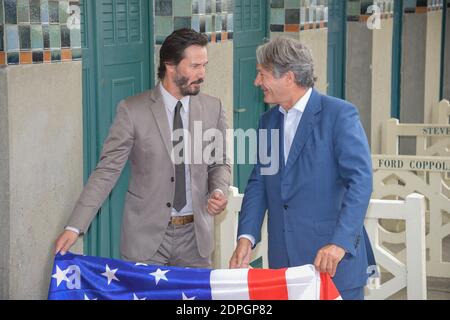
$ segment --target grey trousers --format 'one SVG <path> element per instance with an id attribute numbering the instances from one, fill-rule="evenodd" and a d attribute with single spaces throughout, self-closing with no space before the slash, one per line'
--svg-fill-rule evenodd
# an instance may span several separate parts
<path id="1" fill-rule="evenodd" d="M 201 257 L 198 251 L 195 233 L 194 223 L 189 223 L 185 225 L 177 225 L 169 224 L 162 242 L 155 255 L 146 261 L 141 261 L 141 262 L 152 265 L 159 265 L 196 268 L 211 268 L 211 257 L 205 258 Z"/>

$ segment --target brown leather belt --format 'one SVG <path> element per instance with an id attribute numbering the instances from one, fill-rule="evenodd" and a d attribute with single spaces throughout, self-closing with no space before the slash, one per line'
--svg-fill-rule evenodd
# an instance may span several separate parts
<path id="1" fill-rule="evenodd" d="M 171 217 L 171 219 L 169 222 L 169 224 L 178 225 L 185 225 L 194 221 L 194 215 L 188 215 L 184 216 L 179 216 Z"/>

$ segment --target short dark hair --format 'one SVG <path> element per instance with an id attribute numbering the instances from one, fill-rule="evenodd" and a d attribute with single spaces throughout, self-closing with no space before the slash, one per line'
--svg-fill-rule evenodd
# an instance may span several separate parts
<path id="1" fill-rule="evenodd" d="M 178 65 L 184 57 L 184 52 L 186 48 L 195 45 L 199 46 L 204 47 L 208 44 L 208 39 L 205 35 L 188 28 L 184 28 L 176 30 L 165 39 L 160 49 L 159 56 L 160 58 L 158 72 L 158 79 L 164 79 L 166 72 L 166 63 Z"/>

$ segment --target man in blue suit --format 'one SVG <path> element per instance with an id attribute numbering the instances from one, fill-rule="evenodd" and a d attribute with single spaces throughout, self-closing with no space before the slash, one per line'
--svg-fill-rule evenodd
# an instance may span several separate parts
<path id="1" fill-rule="evenodd" d="M 274 174 L 268 175 L 264 173 L 267 166 L 258 159 L 247 185 L 239 220 L 237 247 L 230 261 L 230 268 L 248 268 L 252 248 L 261 240 L 261 228 L 266 210 L 268 214 L 268 245 L 269 267 L 276 269 L 314 263 L 318 271 L 329 273 L 344 299 L 363 299 L 367 279 L 368 261 L 373 253 L 363 225 L 372 190 L 372 168 L 369 147 L 356 107 L 346 101 L 323 95 L 313 89 L 315 81 L 313 60 L 309 49 L 295 39 L 280 37 L 259 47 L 257 51 L 258 66 L 255 84 L 263 90 L 266 103 L 278 105 L 262 115 L 258 129 L 266 129 L 269 133 L 279 131 L 279 148 L 274 147 L 270 137 L 267 143 L 258 142 L 258 154 L 269 155 L 279 161 L 279 170 Z M 279 155 L 270 154 L 279 150 Z"/>

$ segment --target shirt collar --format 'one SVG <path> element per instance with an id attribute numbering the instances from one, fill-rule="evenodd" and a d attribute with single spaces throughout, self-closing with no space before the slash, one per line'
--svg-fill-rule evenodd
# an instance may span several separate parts
<path id="1" fill-rule="evenodd" d="M 307 92 L 305 93 L 303 97 L 298 100 L 295 104 L 289 111 L 290 112 L 294 110 L 303 113 L 310 98 L 312 93 L 312 88 L 309 88 Z M 288 113 L 282 106 L 279 106 L 279 111 L 285 115 Z"/>
<path id="2" fill-rule="evenodd" d="M 180 100 L 177 99 L 168 92 L 164 87 L 160 81 L 159 86 L 159 87 L 163 100 L 164 104 L 168 110 L 172 113 L 173 113 L 175 108 L 178 101 L 181 101 L 183 106 L 182 110 L 184 110 L 184 112 L 188 112 L 189 108 L 190 96 L 185 96 Z"/>

